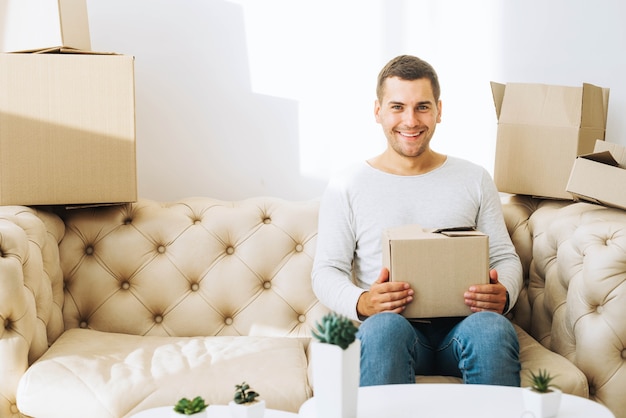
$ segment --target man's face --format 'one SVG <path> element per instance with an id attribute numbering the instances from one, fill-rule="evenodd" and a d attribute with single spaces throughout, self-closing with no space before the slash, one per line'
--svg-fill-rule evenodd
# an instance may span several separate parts
<path id="1" fill-rule="evenodd" d="M 382 99 L 375 102 L 375 115 L 377 123 L 381 124 L 389 145 L 396 153 L 406 157 L 418 157 L 429 148 L 430 141 L 435 132 L 436 124 L 441 121 L 441 102 L 435 100 L 430 81 L 424 78 L 410 81 L 394 77 L 385 79 Z"/>

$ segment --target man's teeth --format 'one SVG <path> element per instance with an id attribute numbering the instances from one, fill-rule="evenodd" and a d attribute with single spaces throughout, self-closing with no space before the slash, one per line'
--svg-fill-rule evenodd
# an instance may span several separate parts
<path id="1" fill-rule="evenodd" d="M 408 133 L 401 133 L 401 135 L 409 137 L 415 137 L 419 135 L 419 133 L 410 134 Z"/>

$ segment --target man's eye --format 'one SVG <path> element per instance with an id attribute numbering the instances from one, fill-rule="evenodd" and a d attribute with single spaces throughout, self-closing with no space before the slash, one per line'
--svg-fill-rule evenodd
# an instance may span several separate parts
<path id="1" fill-rule="evenodd" d="M 424 112 L 422 111 L 427 111 L 429 110 L 429 106 L 425 105 L 420 105 L 419 107 L 418 105 L 418 110 Z"/>
<path id="2" fill-rule="evenodd" d="M 398 105 L 392 105 L 391 108 L 393 110 L 402 110 L 402 106 Z"/>

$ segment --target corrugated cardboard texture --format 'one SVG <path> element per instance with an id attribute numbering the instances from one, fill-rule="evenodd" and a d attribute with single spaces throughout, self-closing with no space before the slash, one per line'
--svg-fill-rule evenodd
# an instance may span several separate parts
<path id="1" fill-rule="evenodd" d="M 571 195 L 565 190 L 575 158 L 579 155 L 591 152 L 597 139 L 603 139 L 605 134 L 609 90 L 588 84 L 578 87 L 555 86 L 539 84 L 511 83 L 504 85 L 492 82 L 492 89 L 498 122 L 494 179 L 499 191 L 504 192 L 562 199 L 572 199 Z"/>
<path id="2" fill-rule="evenodd" d="M 8 52 L 45 49 L 64 46 L 84 50 L 91 50 L 91 45 L 86 0 L 3 0 L 5 4 L 0 10 L 0 20 L 3 24 L 0 48 L 0 52 Z"/>
<path id="3" fill-rule="evenodd" d="M 134 57 L 122 55 L 57 54 L 21 54 L 0 54 L 0 170 L 0 204 L 40 205 L 55 204 L 82 204 L 128 202 L 137 200 L 135 149 L 134 68 Z"/>
<path id="4" fill-rule="evenodd" d="M 420 226 L 410 225 L 404 227 L 388 229 L 383 235 L 383 265 L 389 269 L 391 281 L 404 281 L 410 283 L 415 292 L 414 299 L 402 314 L 409 318 L 422 318 L 466 316 L 472 313 L 464 303 L 463 293 L 473 284 L 488 283 L 489 265 L 488 237 L 480 233 L 472 232 L 467 235 L 451 237 L 438 233 L 424 232 Z"/>
<path id="5" fill-rule="evenodd" d="M 583 200 L 608 206 L 626 209 L 626 157 L 626 148 L 619 145 L 597 140 L 593 153 L 577 157 L 566 188 L 576 200 Z M 609 156 L 604 154 L 608 152 Z"/>

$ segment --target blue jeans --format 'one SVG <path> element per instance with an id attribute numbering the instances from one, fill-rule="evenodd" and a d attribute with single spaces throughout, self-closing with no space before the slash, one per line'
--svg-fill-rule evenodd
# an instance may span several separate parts
<path id="1" fill-rule="evenodd" d="M 415 375 L 440 375 L 460 377 L 468 384 L 487 384 L 509 386 L 520 386 L 519 342 L 514 328 L 506 317 L 492 312 L 477 312 L 465 318 L 435 318 L 429 323 L 410 322 L 401 315 L 393 313 L 380 313 L 366 319 L 360 326 L 357 336 L 361 341 L 361 373 L 360 386 L 391 384 L 415 383 Z"/>

